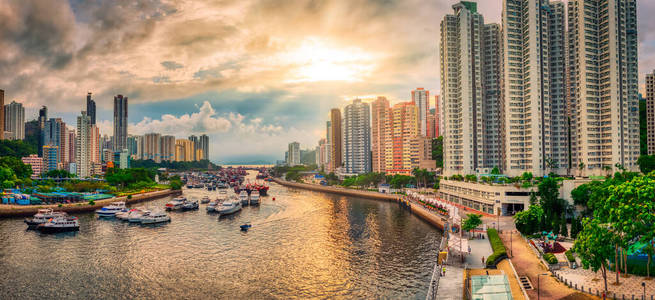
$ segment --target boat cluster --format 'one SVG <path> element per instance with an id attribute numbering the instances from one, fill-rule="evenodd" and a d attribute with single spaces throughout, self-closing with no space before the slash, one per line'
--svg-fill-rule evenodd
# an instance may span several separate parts
<path id="1" fill-rule="evenodd" d="M 29 219 L 25 219 L 25 223 L 28 225 L 28 229 L 35 229 L 43 233 L 54 233 L 72 231 L 79 231 L 79 221 L 77 217 L 71 216 L 64 212 L 56 212 L 51 209 L 39 209 L 33 217 Z"/>
<path id="2" fill-rule="evenodd" d="M 96 213 L 99 217 L 106 218 L 114 218 L 132 223 L 149 224 L 161 223 L 170 221 L 170 216 L 160 209 L 156 209 L 152 210 L 143 208 L 129 209 L 126 207 L 125 202 L 114 202 L 109 205 L 97 210 Z"/>

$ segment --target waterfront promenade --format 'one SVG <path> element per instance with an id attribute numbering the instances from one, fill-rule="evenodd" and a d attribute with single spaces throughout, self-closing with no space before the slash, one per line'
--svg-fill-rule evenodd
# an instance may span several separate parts
<path id="1" fill-rule="evenodd" d="M 95 201 L 93 205 L 86 202 L 63 204 L 33 205 L 0 205 L 0 217 L 24 217 L 33 215 L 40 209 L 48 208 L 58 211 L 63 211 L 69 213 L 73 213 L 93 211 L 102 207 L 108 205 L 112 202 L 121 201 L 131 204 L 168 196 L 173 195 L 181 194 L 183 191 L 166 189 L 164 190 L 156 191 L 133 195 L 129 200 L 127 196 L 120 197 L 116 197 Z"/>

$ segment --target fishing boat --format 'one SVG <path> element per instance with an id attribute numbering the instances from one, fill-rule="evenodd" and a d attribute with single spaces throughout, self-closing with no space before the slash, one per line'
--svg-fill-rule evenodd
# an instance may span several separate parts
<path id="1" fill-rule="evenodd" d="M 255 190 L 256 191 L 251 192 L 249 202 L 250 200 L 250 205 L 259 205 L 260 201 L 260 197 L 259 192 Z"/>
<path id="2" fill-rule="evenodd" d="M 160 211 L 155 211 L 157 212 L 152 212 L 150 215 L 142 217 L 141 222 L 141 224 L 153 224 L 166 222 L 170 221 L 170 216 L 165 213 L 166 212 Z"/>
<path id="3" fill-rule="evenodd" d="M 210 202 L 210 200 L 209 196 L 205 196 L 201 199 L 201 203 L 204 204 L 206 204 Z"/>
<path id="4" fill-rule="evenodd" d="M 127 209 L 124 202 L 120 201 L 122 202 L 114 202 L 107 206 L 103 207 L 100 209 L 96 210 L 96 214 L 100 217 L 113 217 L 119 212 L 123 211 L 127 211 Z"/>
<path id="5" fill-rule="evenodd" d="M 228 200 L 228 201 L 223 202 L 220 206 L 216 208 L 216 212 L 218 212 L 221 216 L 235 213 L 241 210 L 242 208 L 241 202 L 237 201 Z"/>
<path id="6" fill-rule="evenodd" d="M 74 231 L 79 231 L 79 221 L 77 217 L 71 216 L 59 216 L 50 219 L 46 222 L 37 226 L 37 230 L 43 233 L 54 233 Z"/>

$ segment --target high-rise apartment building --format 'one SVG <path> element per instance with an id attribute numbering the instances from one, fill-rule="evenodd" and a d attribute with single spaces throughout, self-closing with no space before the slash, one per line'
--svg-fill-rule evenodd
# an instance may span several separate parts
<path id="1" fill-rule="evenodd" d="M 329 171 L 335 171 L 342 166 L 342 161 L 343 157 L 342 150 L 343 145 L 342 142 L 342 126 L 341 113 L 338 107 L 330 110 L 330 134 L 331 132 L 330 141 L 330 167 Z"/>
<path id="2" fill-rule="evenodd" d="M 137 137 L 137 136 L 132 135 L 128 135 L 126 148 L 128 151 L 128 153 L 132 159 L 136 159 L 136 155 L 138 150 Z"/>
<path id="3" fill-rule="evenodd" d="M 193 145 L 194 145 L 193 158 L 192 160 L 194 161 L 198 160 L 197 157 L 196 152 L 197 154 L 196 150 L 199 149 L 199 140 L 197 136 L 193 135 L 192 135 L 187 138 L 191 141 L 192 141 Z"/>
<path id="4" fill-rule="evenodd" d="M 431 138 L 436 138 L 436 129 L 437 127 L 436 122 L 435 109 L 430 109 L 428 113 L 428 117 L 427 121 L 428 125 L 427 137 L 433 139 Z"/>
<path id="5" fill-rule="evenodd" d="M 503 168 L 505 173 L 511 176 L 518 176 L 525 172 L 531 172 L 536 176 L 541 176 L 551 172 L 563 173 L 568 163 L 568 136 L 565 89 L 564 83 L 566 71 L 565 22 L 564 4 L 560 2 L 552 2 L 545 0 L 521 0 L 517 1 L 504 1 L 502 14 L 503 34 L 503 113 L 504 155 Z"/>
<path id="6" fill-rule="evenodd" d="M 442 135 L 444 136 L 444 174 L 474 174 L 480 172 L 486 172 L 499 165 L 501 156 L 499 146 L 501 137 L 499 125 L 500 113 L 499 93 L 500 55 L 500 27 L 496 24 L 484 24 L 484 17 L 477 12 L 477 3 L 463 1 L 452 6 L 454 13 L 445 16 L 441 23 L 441 40 L 440 44 L 441 56 L 441 83 L 442 99 L 441 114 L 444 124 Z"/>
<path id="7" fill-rule="evenodd" d="M 647 74 L 645 80 L 646 101 L 647 115 L 647 143 L 648 155 L 655 155 L 655 70 L 653 73 Z"/>
<path id="8" fill-rule="evenodd" d="M 332 128 L 331 121 L 327 121 L 326 124 L 326 146 L 325 144 L 326 150 L 326 170 L 328 171 L 333 171 L 332 164 Z"/>
<path id="9" fill-rule="evenodd" d="M 24 108 L 21 103 L 13 101 L 4 107 L 4 131 L 10 135 L 4 138 L 16 140 L 21 140 L 25 139 L 25 112 Z"/>
<path id="10" fill-rule="evenodd" d="M 144 143 L 143 160 L 152 160 L 157 163 L 161 163 L 161 135 L 158 133 L 149 133 L 144 135 Z"/>
<path id="11" fill-rule="evenodd" d="M 288 144 L 288 152 L 287 165 L 289 166 L 293 166 L 300 165 L 301 154 L 300 153 L 300 144 L 297 142 L 293 142 Z"/>
<path id="12" fill-rule="evenodd" d="M 326 149 L 327 141 L 324 137 L 323 139 L 320 139 L 318 145 L 316 149 L 316 163 L 319 168 L 325 167 L 327 163 L 327 153 Z"/>
<path id="13" fill-rule="evenodd" d="M 59 118 L 51 118 L 46 122 L 43 130 L 41 136 L 43 146 L 50 145 L 57 146 L 58 159 L 58 163 L 64 163 L 64 151 L 67 147 L 66 143 L 67 133 L 66 124 Z"/>
<path id="14" fill-rule="evenodd" d="M 91 129 L 90 118 L 85 111 L 82 111 L 80 116 L 77 117 L 77 133 L 76 156 L 77 176 L 80 178 L 85 178 L 91 176 L 91 165 L 92 167 L 90 148 Z"/>
<path id="15" fill-rule="evenodd" d="M 385 144 L 387 141 L 388 127 L 388 119 L 391 112 L 390 110 L 389 101 L 384 97 L 379 97 L 371 103 L 371 132 L 372 172 L 386 172 L 386 165 Z"/>
<path id="16" fill-rule="evenodd" d="M 88 92 L 86 100 L 87 114 L 90 118 L 91 122 L 91 126 L 96 124 L 96 104 L 95 102 L 92 98 L 92 93 Z"/>
<path id="17" fill-rule="evenodd" d="M 371 146 L 370 107 L 368 103 L 364 103 L 359 99 L 355 99 L 353 102 L 345 107 L 342 123 L 343 133 L 343 153 L 345 173 L 352 174 L 361 174 L 371 172 Z"/>
<path id="18" fill-rule="evenodd" d="M 114 121 L 113 150 L 118 151 L 125 149 L 127 145 L 128 119 L 128 97 L 122 95 L 118 95 L 114 97 Z"/>
<path id="19" fill-rule="evenodd" d="M 89 131 L 89 155 L 91 163 L 96 164 L 100 164 L 102 160 L 101 157 L 101 137 L 99 128 L 96 124 L 91 124 Z M 90 122 L 91 120 L 89 115 Z"/>
<path id="20" fill-rule="evenodd" d="M 209 137 L 205 134 L 204 134 L 199 137 L 198 145 L 200 150 L 202 154 L 202 159 L 209 160 Z"/>
<path id="21" fill-rule="evenodd" d="M 161 137 L 161 161 L 175 161 L 175 146 L 176 141 L 175 136 L 167 135 Z"/>
<path id="22" fill-rule="evenodd" d="M 5 123 L 4 119 L 5 115 L 4 110 L 4 90 L 0 89 L 0 140 L 1 140 L 5 139 L 4 134 L 5 129 L 4 127 Z"/>
<path id="23" fill-rule="evenodd" d="M 385 144 L 385 170 L 387 174 L 393 175 L 398 174 L 407 175 L 411 175 L 411 170 L 419 166 L 418 146 L 417 139 L 420 135 L 418 116 L 418 108 L 411 102 L 402 102 L 396 104 L 392 107 L 387 119 L 387 132 Z"/>
<path id="24" fill-rule="evenodd" d="M 41 106 L 43 107 L 39 109 L 39 113 L 38 122 L 41 129 L 42 129 L 45 127 L 45 123 L 48 119 L 47 116 L 47 107 L 45 106 Z"/>
<path id="25" fill-rule="evenodd" d="M 186 139 L 178 139 L 175 143 L 176 146 L 175 151 L 175 161 L 193 161 L 195 156 L 195 146 L 192 140 Z"/>
<path id="26" fill-rule="evenodd" d="M 68 150 L 66 156 L 67 154 L 67 159 L 64 160 L 70 164 L 76 162 L 76 154 L 77 142 L 76 131 L 74 130 L 67 130 L 67 137 L 66 141 Z"/>
<path id="27" fill-rule="evenodd" d="M 60 166 L 59 159 L 58 146 L 49 144 L 43 146 L 43 158 L 44 168 L 43 172 L 46 173 L 50 171 L 58 169 Z"/>
<path id="28" fill-rule="evenodd" d="M 571 107 L 571 154 L 572 168 L 580 175 L 604 175 L 607 167 L 614 169 L 617 163 L 630 170 L 636 170 L 636 161 L 640 153 L 639 127 L 637 51 L 638 47 L 636 0 L 568 0 L 568 43 L 569 67 L 568 88 Z"/>
<path id="29" fill-rule="evenodd" d="M 416 106 L 418 110 L 418 118 L 420 135 L 427 136 L 428 132 L 428 124 L 429 102 L 429 92 L 423 88 L 418 88 L 411 92 L 412 101 Z"/>
<path id="30" fill-rule="evenodd" d="M 441 107 L 441 99 L 439 95 L 435 95 L 435 107 L 434 111 L 435 121 L 435 126 L 434 133 L 435 137 L 438 137 L 442 135 L 442 133 L 441 129 L 444 127 L 443 122 Z"/>

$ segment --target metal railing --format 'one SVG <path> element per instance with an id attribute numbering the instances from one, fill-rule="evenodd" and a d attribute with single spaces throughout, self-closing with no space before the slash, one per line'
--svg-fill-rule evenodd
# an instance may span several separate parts
<path id="1" fill-rule="evenodd" d="M 439 264 L 439 254 L 441 250 L 445 248 L 448 238 L 447 234 L 447 230 L 444 230 L 444 235 L 441 240 L 440 245 L 437 252 L 437 259 L 435 262 L 431 279 L 430 283 L 426 297 L 426 300 L 430 300 L 437 299 L 437 294 L 439 285 L 439 281 L 441 277 L 441 269 L 447 258 L 442 261 L 442 265 Z"/>

